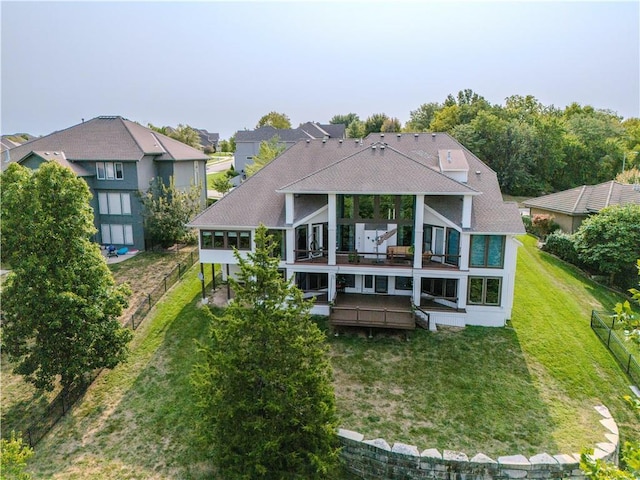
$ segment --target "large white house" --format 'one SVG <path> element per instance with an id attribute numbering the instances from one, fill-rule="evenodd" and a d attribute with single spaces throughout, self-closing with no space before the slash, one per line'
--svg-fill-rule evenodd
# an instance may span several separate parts
<path id="1" fill-rule="evenodd" d="M 241 185 L 203 212 L 190 223 L 199 230 L 199 261 L 205 264 L 222 264 L 225 277 L 238 271 L 232 249 L 247 252 L 252 250 L 255 228 L 263 223 L 279 241 L 282 272 L 310 297 L 316 298 L 313 313 L 329 315 L 332 325 L 358 325 L 376 327 L 415 328 L 415 319 L 433 329 L 437 324 L 456 326 L 474 325 L 503 326 L 511 316 L 518 242 L 514 237 L 525 232 L 516 203 L 503 202 L 495 172 L 450 136 L 442 133 L 377 133 L 362 140 L 346 139 L 311 139 L 298 142 Z"/>

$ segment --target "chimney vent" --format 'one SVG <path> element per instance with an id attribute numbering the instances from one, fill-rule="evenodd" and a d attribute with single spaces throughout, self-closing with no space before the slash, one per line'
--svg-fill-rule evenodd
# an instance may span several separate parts
<path id="1" fill-rule="evenodd" d="M 398 139 L 400 139 L 402 135 L 403 134 L 398 133 L 397 136 Z"/>
<path id="2" fill-rule="evenodd" d="M 449 149 L 447 152 L 447 160 L 450 164 L 451 162 L 451 152 Z"/>
<path id="3" fill-rule="evenodd" d="M 372 145 L 371 147 L 373 151 L 374 150 L 375 152 L 376 148 L 376 145 Z"/>
<path id="4" fill-rule="evenodd" d="M 384 138 L 384 133 L 381 133 L 380 136 L 382 138 Z"/>

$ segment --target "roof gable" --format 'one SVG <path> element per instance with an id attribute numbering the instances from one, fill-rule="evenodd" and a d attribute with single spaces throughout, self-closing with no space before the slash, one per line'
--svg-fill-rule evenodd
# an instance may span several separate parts
<path id="1" fill-rule="evenodd" d="M 446 195 L 477 194 L 475 190 L 448 177 L 416 161 L 381 142 L 377 142 L 370 146 L 362 147 L 356 152 L 281 188 L 279 192 L 302 193 L 322 193 L 331 192 L 335 193 L 402 194 L 442 194 Z"/>
<path id="2" fill-rule="evenodd" d="M 118 116 L 99 117 L 27 142 L 8 151 L 10 161 L 18 161 L 33 151 L 64 151 L 66 158 L 72 161 L 137 161 L 146 155 L 161 156 L 160 159 L 173 159 L 177 160 L 188 159 L 198 159 L 205 160 L 209 158 L 203 153 L 178 141 L 154 132 L 147 128 Z"/>
<path id="3" fill-rule="evenodd" d="M 613 205 L 640 204 L 640 189 L 633 185 L 623 184 L 614 181 L 610 181 L 595 185 L 585 185 L 567 190 L 527 200 L 523 202 L 526 207 L 530 207 L 563 213 L 569 215 L 585 215 L 599 211 L 608 206 Z"/>

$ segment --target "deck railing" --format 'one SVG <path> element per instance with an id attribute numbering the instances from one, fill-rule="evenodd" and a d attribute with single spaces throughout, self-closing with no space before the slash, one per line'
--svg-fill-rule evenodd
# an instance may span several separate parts
<path id="1" fill-rule="evenodd" d="M 594 311 L 591 316 L 591 327 L 596 334 L 607 347 L 630 378 L 636 385 L 640 385 L 640 365 L 637 359 L 627 348 L 624 341 L 618 335 L 617 331 L 613 328 L 615 325 L 615 320 L 605 313 Z M 604 318 L 608 319 L 605 322 Z"/>
<path id="2" fill-rule="evenodd" d="M 356 306 L 333 306 L 331 312 L 330 323 L 335 326 L 348 326 L 374 328 L 415 329 L 415 322 L 412 311 L 408 309 L 381 308 L 372 308 Z"/>

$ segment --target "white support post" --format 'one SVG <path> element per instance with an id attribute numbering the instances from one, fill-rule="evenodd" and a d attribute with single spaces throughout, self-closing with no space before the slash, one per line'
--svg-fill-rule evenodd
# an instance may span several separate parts
<path id="1" fill-rule="evenodd" d="M 293 264 L 295 261 L 295 228 L 287 228 L 285 233 L 286 235 L 286 264 Z"/>
<path id="2" fill-rule="evenodd" d="M 294 193 L 285 193 L 285 221 L 288 226 L 292 225 L 294 221 Z"/>
<path id="3" fill-rule="evenodd" d="M 328 265 L 336 265 L 336 256 L 337 234 L 336 220 L 337 216 L 336 201 L 336 194 L 328 194 L 328 245 L 324 247 L 328 249 Z"/>
<path id="4" fill-rule="evenodd" d="M 472 201 L 473 196 L 469 195 L 464 195 L 463 198 L 462 224 L 462 228 L 466 229 L 471 228 L 471 223 Z"/>
<path id="5" fill-rule="evenodd" d="M 424 195 L 416 195 L 415 210 L 414 233 L 414 239 L 413 243 L 414 251 L 413 268 L 422 269 L 423 238 L 424 210 Z M 415 292 L 415 285 L 414 290 Z"/>

